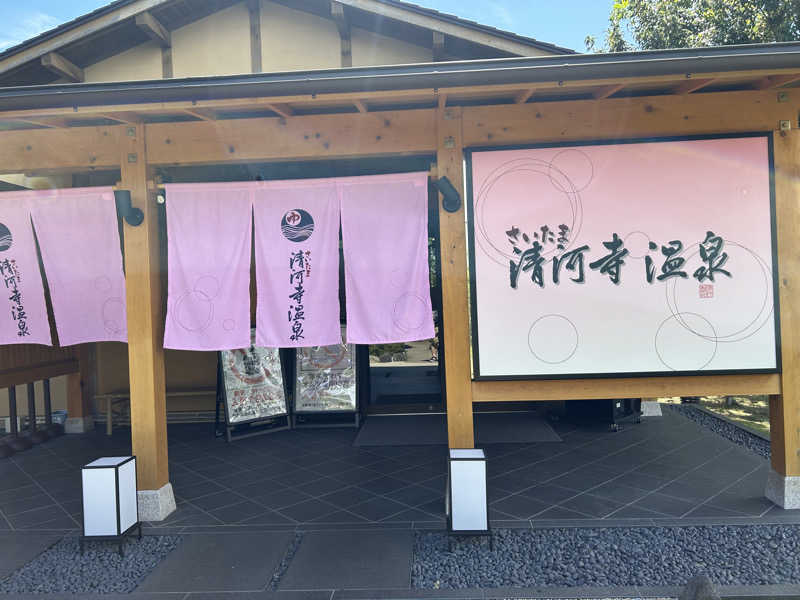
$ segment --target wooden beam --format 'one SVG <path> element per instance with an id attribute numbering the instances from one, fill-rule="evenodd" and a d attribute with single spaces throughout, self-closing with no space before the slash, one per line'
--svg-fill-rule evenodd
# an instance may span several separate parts
<path id="1" fill-rule="evenodd" d="M 0 370 L 0 388 L 4 388 L 46 378 L 52 378 L 77 372 L 79 369 L 79 364 L 78 360 L 73 358 L 54 362 L 49 362 L 11 369 L 6 369 Z"/>
<path id="2" fill-rule="evenodd" d="M 0 120 L 12 119 L 17 116 L 24 117 L 60 116 L 69 115 L 75 118 L 85 117 L 89 118 L 99 113 L 125 111 L 141 113 L 159 113 L 178 112 L 184 108 L 204 107 L 222 110 L 266 108 L 270 104 L 279 103 L 309 105 L 346 105 L 356 99 L 373 100 L 399 100 L 416 101 L 433 100 L 438 92 L 454 97 L 465 94 L 477 97 L 484 93 L 491 98 L 490 102 L 496 102 L 497 96 L 505 93 L 512 96 L 520 92 L 521 84 L 500 84 L 487 86 L 467 86 L 364 92 L 330 93 L 188 101 L 161 102 L 52 108 L 31 110 L 13 110 L 0 112 Z M 536 90 L 546 91 L 552 89 L 568 90 L 614 84 L 646 84 L 661 85 L 666 90 L 684 81 L 683 77 L 675 75 L 641 78 L 620 78 L 599 80 L 553 81 L 535 83 Z M 742 71 L 738 72 L 705 74 L 709 77 L 721 80 L 763 77 L 764 72 Z M 738 92 L 717 92 L 707 95 L 725 94 L 728 99 L 730 94 L 750 94 L 752 98 L 769 98 L 756 91 L 749 90 Z M 639 100 L 656 102 L 664 96 L 658 94 L 650 97 L 639 97 Z M 563 105 L 562 101 L 553 104 Z"/>
<path id="3" fill-rule="evenodd" d="M 592 97 L 595 99 L 604 99 L 610 97 L 624 88 L 626 84 L 612 84 L 601 88 L 592 93 Z"/>
<path id="4" fill-rule="evenodd" d="M 790 83 L 800 80 L 800 73 L 793 73 L 795 74 L 774 75 L 765 77 L 756 82 L 753 87 L 758 90 L 777 88 Z"/>
<path id="5" fill-rule="evenodd" d="M 196 108 L 192 109 L 183 109 L 183 112 L 191 116 L 204 121 L 216 121 L 218 117 L 217 113 L 211 109 L 201 108 Z"/>
<path id="6" fill-rule="evenodd" d="M 161 24 L 150 12 L 146 11 L 137 15 L 135 19 L 136 25 L 149 37 L 163 48 L 171 48 L 171 35 L 168 29 Z"/>
<path id="7" fill-rule="evenodd" d="M 434 62 L 439 62 L 445 60 L 445 34 L 439 31 L 432 31 L 432 57 Z"/>
<path id="8" fill-rule="evenodd" d="M 91 415 L 91 403 L 90 384 L 91 372 L 89 362 L 89 348 L 87 344 L 81 344 L 75 348 L 79 364 L 79 370 L 68 375 L 67 380 L 67 398 L 66 407 L 69 418 L 83 418 Z"/>
<path id="9" fill-rule="evenodd" d="M 17 119 L 18 122 L 30 124 L 46 128 L 65 128 L 69 126 L 69 122 L 67 119 L 55 117 L 45 117 L 37 119 Z"/>
<path id="10" fill-rule="evenodd" d="M 84 82 L 84 74 L 83 70 L 75 65 L 60 54 L 55 52 L 51 52 L 41 57 L 41 64 L 51 72 L 72 82 Z"/>
<path id="11" fill-rule="evenodd" d="M 284 118 L 288 118 L 293 116 L 294 112 L 292 108 L 287 104 L 283 103 L 272 103 L 264 105 L 266 106 L 264 107 Z"/>
<path id="12" fill-rule="evenodd" d="M 117 145 L 118 126 L 111 127 L 86 127 L 67 129 L 16 130 L 0 132 L 0 173 L 21 173 L 46 170 L 61 171 L 114 167 L 119 166 L 119 151 Z"/>
<path id="13" fill-rule="evenodd" d="M 113 112 L 115 113 L 100 114 L 97 116 L 120 123 L 129 125 L 142 123 L 143 119 L 139 114 L 128 112 Z"/>
<path id="14" fill-rule="evenodd" d="M 535 92 L 537 88 L 527 88 L 529 89 L 522 90 L 516 93 L 514 97 L 514 102 L 517 104 L 524 104 L 528 102 L 528 101 Z"/>
<path id="15" fill-rule="evenodd" d="M 251 73 L 260 73 L 263 71 L 262 56 L 261 19 L 260 0 L 248 0 L 247 4 L 249 16 L 250 45 L 251 63 Z"/>
<path id="16" fill-rule="evenodd" d="M 335 22 L 340 36 L 341 62 L 342 67 L 352 67 L 352 46 L 350 21 L 342 3 L 336 0 L 331 0 L 330 5 L 331 15 Z"/>
<path id="17" fill-rule="evenodd" d="M 173 70 L 172 47 L 166 48 L 161 48 L 162 70 L 162 77 L 165 79 L 169 79 L 173 77 Z"/>
<path id="18" fill-rule="evenodd" d="M 558 102 L 529 103 L 524 105 L 476 106 L 464 107 L 464 146 L 509 145 L 517 144 L 626 137 L 639 137 L 726 133 L 746 131 L 770 131 L 775 129 L 779 120 L 795 120 L 797 116 L 793 103 L 778 103 L 774 93 L 745 91 L 672 96 L 611 98 L 603 100 L 581 100 Z"/>
<path id="19" fill-rule="evenodd" d="M 355 99 L 354 104 L 359 112 L 360 113 L 365 114 L 370 111 L 369 110 L 365 102 L 364 102 L 360 100 L 356 100 Z"/>
<path id="20" fill-rule="evenodd" d="M 689 94 L 701 89 L 716 81 L 716 78 L 697 78 L 695 79 L 690 79 L 676 86 L 672 90 L 672 94 Z"/>
<path id="21" fill-rule="evenodd" d="M 447 212 L 439 205 L 443 321 L 447 324 L 444 328 L 444 345 L 445 389 L 447 409 L 448 437 L 449 448 L 474 448 L 474 441 L 470 354 L 471 337 L 468 306 L 467 249 L 465 223 L 465 209 L 463 159 L 462 112 L 461 108 L 446 108 L 436 110 L 437 160 L 437 173 L 439 177 L 447 177 L 462 197 L 461 208 L 456 212 Z"/>
<path id="22" fill-rule="evenodd" d="M 26 50 L 14 53 L 4 59 L 0 60 L 0 73 L 4 73 L 31 61 L 36 60 L 48 53 L 100 31 L 114 24 L 127 20 L 144 11 L 150 10 L 173 1 L 171 0 L 138 0 L 131 2 L 125 3 L 117 9 L 105 13 L 78 26 L 68 28 L 58 35 L 50 36 L 41 42 L 30 47 Z"/>
<path id="23" fill-rule="evenodd" d="M 133 205 L 144 211 L 144 222 L 136 228 L 124 223 L 124 251 L 126 275 L 127 304 L 128 348 L 130 382 L 131 430 L 133 454 L 137 456 L 138 489 L 143 490 L 158 490 L 169 482 L 167 447 L 165 378 L 163 341 L 164 316 L 162 306 L 162 296 L 158 210 L 147 189 L 147 161 L 144 124 L 132 127 L 134 135 L 125 135 L 120 139 L 121 187 L 130 191 Z"/>
<path id="24" fill-rule="evenodd" d="M 412 25 L 438 32 L 515 55 L 522 56 L 533 56 L 551 54 L 531 44 L 527 44 L 473 29 L 455 22 L 448 21 L 429 15 L 410 10 L 399 5 L 380 2 L 375 0 L 338 0 L 344 5 L 365 11 L 386 19 L 392 19 Z"/>
<path id="25" fill-rule="evenodd" d="M 521 381 L 476 381 L 472 383 L 473 401 L 478 402 L 536 401 L 548 401 L 586 399 L 598 399 L 618 397 L 662 397 L 700 395 L 742 395 L 775 394 L 780 392 L 781 384 L 779 375 L 722 375 L 718 376 L 690 376 L 648 377 Z"/>
<path id="26" fill-rule="evenodd" d="M 346 114 L 299 116 L 284 120 L 269 118 L 222 120 L 211 123 L 202 121 L 148 124 L 147 131 L 148 158 L 151 165 L 198 164 L 368 156 L 373 155 L 411 155 L 432 154 L 436 147 L 434 110 L 412 110 Z M 0 159 L 5 153 L 5 148 L 0 143 Z"/>
<path id="27" fill-rule="evenodd" d="M 440 110 L 446 108 L 447 104 L 448 95 L 444 93 L 438 93 L 437 96 L 437 106 Z"/>
<path id="28" fill-rule="evenodd" d="M 792 130 L 773 135 L 775 171 L 775 205 L 777 229 L 778 289 L 780 307 L 781 373 L 781 394 L 771 398 L 770 417 L 770 431 L 772 439 L 772 467 L 780 476 L 800 477 L 800 293 L 800 208 L 800 131 Z"/>

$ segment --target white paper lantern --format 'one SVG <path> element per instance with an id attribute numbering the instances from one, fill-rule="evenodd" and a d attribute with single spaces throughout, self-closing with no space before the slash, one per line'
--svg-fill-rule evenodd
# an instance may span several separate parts
<path id="1" fill-rule="evenodd" d="M 447 504 L 448 530 L 453 533 L 472 534 L 487 534 L 489 530 L 487 485 L 487 464 L 485 454 L 482 449 L 450 449 L 448 464 L 448 485 Z"/>
<path id="2" fill-rule="evenodd" d="M 100 458 L 82 467 L 83 523 L 83 536 L 81 546 L 84 539 L 118 539 L 120 543 L 120 553 L 122 553 L 121 539 L 138 526 L 141 538 L 141 528 L 138 518 L 138 504 L 136 482 L 136 458 L 131 456 Z"/>

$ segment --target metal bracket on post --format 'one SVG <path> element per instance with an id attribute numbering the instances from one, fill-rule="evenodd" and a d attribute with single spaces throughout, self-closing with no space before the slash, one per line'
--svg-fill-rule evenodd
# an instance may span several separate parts
<path id="1" fill-rule="evenodd" d="M 125 220 L 129 225 L 135 227 L 141 225 L 144 219 L 144 215 L 141 209 L 132 206 L 131 195 L 130 190 L 115 190 L 114 192 L 117 212 L 119 216 Z"/>

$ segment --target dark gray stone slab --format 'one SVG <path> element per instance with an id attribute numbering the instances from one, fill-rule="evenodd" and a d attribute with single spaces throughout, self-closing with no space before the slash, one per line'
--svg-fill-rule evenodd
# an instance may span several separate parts
<path id="1" fill-rule="evenodd" d="M 389 531 L 347 531 L 311 532 L 307 533 L 289 568 L 281 581 L 279 589 L 286 590 L 355 589 L 376 588 L 409 588 L 413 540 L 413 533 L 409 530 Z"/>
<path id="2" fill-rule="evenodd" d="M 5 532 L 0 535 L 0 579 L 4 578 L 27 563 L 64 536 L 60 533 Z"/>
<path id="3" fill-rule="evenodd" d="M 142 582 L 136 591 L 197 592 L 250 591 L 263 590 L 270 580 L 289 543 L 294 538 L 292 533 L 259 532 L 238 534 L 198 534 L 186 535 L 182 543 Z"/>

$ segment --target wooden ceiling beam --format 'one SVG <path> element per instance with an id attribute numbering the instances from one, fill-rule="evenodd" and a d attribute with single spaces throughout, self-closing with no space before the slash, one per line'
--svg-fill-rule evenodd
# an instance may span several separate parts
<path id="1" fill-rule="evenodd" d="M 35 61 L 51 51 L 55 51 L 71 43 L 81 40 L 110 26 L 125 21 L 146 10 L 150 10 L 170 2 L 172 0 L 136 0 L 132 2 L 127 2 L 118 8 L 105 13 L 80 25 L 65 30 L 60 34 L 49 37 L 40 43 L 36 44 L 25 50 L 15 53 L 0 61 L 0 73 L 4 73 L 31 61 Z"/>
<path id="2" fill-rule="evenodd" d="M 536 90 L 535 88 L 530 88 L 528 89 L 519 91 L 515 94 L 514 99 L 515 104 L 523 104 L 527 103 L 532 96 Z"/>
<path id="3" fill-rule="evenodd" d="M 279 115 L 284 118 L 288 118 L 294 115 L 294 111 L 288 104 L 282 103 L 270 103 L 265 105 L 265 109 L 266 108 Z"/>
<path id="4" fill-rule="evenodd" d="M 54 117 L 47 118 L 47 117 L 36 119 L 14 119 L 15 122 L 28 124 L 50 129 L 57 129 L 69 127 L 69 122 L 67 119 Z"/>
<path id="5" fill-rule="evenodd" d="M 592 93 L 592 97 L 595 99 L 606 99 L 620 91 L 625 87 L 625 84 L 619 83 L 621 84 L 614 84 L 602 87 Z"/>
<path id="6" fill-rule="evenodd" d="M 780 87 L 789 83 L 800 80 L 800 73 L 793 73 L 795 74 L 774 75 L 765 77 L 756 82 L 753 87 L 758 90 L 768 89 Z"/>
<path id="7" fill-rule="evenodd" d="M 670 90 L 685 82 L 685 76 L 671 75 L 636 78 L 584 80 L 553 82 L 538 82 L 526 88 L 520 84 L 502 84 L 482 86 L 466 86 L 363 92 L 347 92 L 223 99 L 106 105 L 70 106 L 40 109 L 23 109 L 0 112 L 0 120 L 62 116 L 78 119 L 95 117 L 104 114 L 134 113 L 143 115 L 147 114 L 178 113 L 183 109 L 208 108 L 216 110 L 273 110 L 273 105 L 290 117 L 294 114 L 289 105 L 308 106 L 321 105 L 352 106 L 355 99 L 371 103 L 379 101 L 396 102 L 436 102 L 437 95 L 446 95 L 452 100 L 463 94 L 470 94 L 475 97 L 485 94 L 487 98 L 514 97 L 518 102 L 535 85 L 535 92 L 545 92 L 553 88 L 565 93 L 574 88 L 582 90 L 612 85 L 651 85 L 655 88 Z M 750 86 L 748 93 L 757 93 L 752 90 L 753 82 L 764 79 L 764 71 L 741 71 L 737 72 L 717 72 L 704 74 L 703 79 L 715 79 L 720 83 L 735 81 L 743 87 Z M 773 71 L 770 82 L 775 85 L 779 85 L 776 75 L 799 77 L 797 69 L 787 69 L 777 73 Z M 785 83 L 790 79 L 786 77 L 780 80 Z"/>
<path id="8" fill-rule="evenodd" d="M 55 74 L 77 84 L 84 81 L 84 74 L 83 70 L 61 55 L 55 52 L 51 52 L 41 57 L 41 63 L 43 67 Z"/>
<path id="9" fill-rule="evenodd" d="M 182 112 L 203 121 L 216 121 L 218 117 L 217 113 L 211 109 L 203 108 L 193 108 L 191 109 L 183 109 Z"/>
<path id="10" fill-rule="evenodd" d="M 697 79 L 690 79 L 672 88 L 671 93 L 676 95 L 685 94 L 690 94 L 703 88 L 716 81 L 716 78 L 701 78 Z"/>
<path id="11" fill-rule="evenodd" d="M 171 35 L 168 29 L 161 24 L 150 12 L 146 11 L 137 15 L 135 19 L 136 25 L 149 37 L 163 48 L 171 48 Z"/>
<path id="12" fill-rule="evenodd" d="M 103 118 L 123 124 L 130 125 L 138 124 L 143 122 L 142 116 L 138 114 L 129 112 L 115 112 L 111 113 L 101 113 L 96 116 Z"/>
<path id="13" fill-rule="evenodd" d="M 341 67 L 352 67 L 352 53 L 351 30 L 350 21 L 342 3 L 336 0 L 331 0 L 330 5 L 331 15 L 337 26 L 340 38 L 341 46 Z"/>

